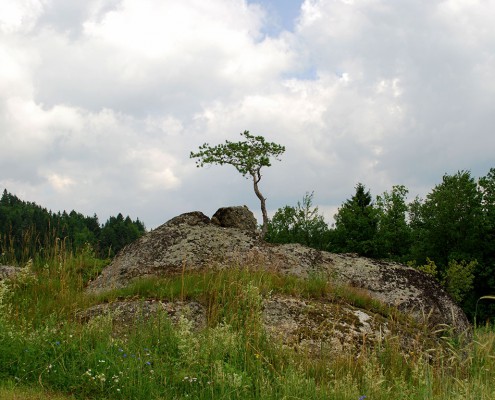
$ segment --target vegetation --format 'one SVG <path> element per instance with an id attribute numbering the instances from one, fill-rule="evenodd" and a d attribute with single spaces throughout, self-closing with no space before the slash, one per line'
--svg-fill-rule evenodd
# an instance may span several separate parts
<path id="1" fill-rule="evenodd" d="M 440 183 L 423 199 L 417 198 L 407 203 L 408 190 L 403 185 L 393 186 L 392 190 L 376 197 L 374 202 L 369 190 L 361 182 L 356 186 L 354 195 L 343 203 L 335 216 L 335 224 L 331 227 L 326 224 L 317 207 L 312 207 L 312 197 L 307 194 L 297 206 L 286 206 L 278 210 L 269 224 L 266 239 L 274 243 L 289 243 L 294 242 L 333 252 L 350 252 L 374 258 L 385 258 L 410 264 L 430 272 L 462 307 L 472 320 L 476 311 L 477 298 L 495 294 L 495 167 L 486 176 L 477 180 L 467 171 L 461 171 L 453 175 L 445 175 Z M 477 310 L 478 320 L 485 320 L 495 315 L 495 305 L 485 301 Z"/>
<path id="2" fill-rule="evenodd" d="M 197 158 L 197 167 L 202 167 L 206 164 L 215 164 L 222 165 L 226 164 L 234 166 L 237 170 L 243 176 L 249 175 L 252 179 L 255 193 L 260 201 L 263 219 L 262 234 L 262 238 L 266 234 L 268 226 L 268 217 L 266 207 L 266 200 L 260 191 L 258 185 L 262 177 L 261 172 L 262 167 L 271 167 L 270 156 L 276 159 L 285 152 L 285 147 L 272 142 L 268 142 L 261 136 L 252 136 L 247 130 L 240 134 L 247 140 L 233 143 L 228 141 L 223 144 L 212 147 L 207 143 L 200 146 L 198 153 L 190 152 L 190 158 Z"/>
<path id="3" fill-rule="evenodd" d="M 127 288 L 95 297 L 83 292 L 87 282 L 101 272 L 116 249 L 144 232 L 144 225 L 119 215 L 100 227 L 97 217 L 85 217 L 75 212 L 55 214 L 32 203 L 22 201 L 5 190 L 0 201 L 0 263 L 13 263 L 23 266 L 22 272 L 11 281 L 0 281 L 0 398 L 11 399 L 218 399 L 365 399 L 395 398 L 400 399 L 495 399 L 495 328 L 490 324 L 475 327 L 474 341 L 467 343 L 447 334 L 434 345 L 406 353 L 400 347 L 401 337 L 392 337 L 372 348 L 363 347 L 359 355 L 351 353 L 330 357 L 323 350 L 320 357 L 285 348 L 268 339 L 261 323 L 261 299 L 272 294 L 287 294 L 301 298 L 321 298 L 331 302 L 342 302 L 371 310 L 393 321 L 400 317 L 395 312 L 357 291 L 335 287 L 316 276 L 305 281 L 256 269 L 234 268 L 228 271 L 206 272 L 137 282 Z M 295 207 L 287 206 L 277 212 L 268 227 L 267 238 L 274 242 L 297 242 L 329 251 L 357 252 L 371 256 L 406 261 L 436 278 L 478 323 L 494 316 L 495 308 L 495 168 L 477 181 L 465 170 L 444 178 L 426 197 L 406 203 L 407 189 L 398 185 L 374 199 L 364 185 L 358 184 L 354 195 L 337 212 L 335 227 L 329 227 L 313 203 L 313 193 L 307 193 Z M 78 316 L 81 310 L 96 304 L 125 299 L 197 300 L 207 307 L 208 325 L 197 332 L 185 317 L 174 326 L 165 314 L 117 329 L 111 315 L 103 315 L 83 324 Z"/>
<path id="4" fill-rule="evenodd" d="M 116 254 L 122 247 L 140 237 L 145 231 L 144 224 L 138 219 L 134 221 L 128 216 L 124 218 L 120 213 L 115 217 L 111 217 L 101 226 L 95 213 L 93 217 L 85 216 L 73 210 L 69 214 L 65 211 L 55 213 L 34 203 L 23 201 L 5 189 L 0 200 L 0 263 L 24 263 L 56 247 L 56 243 L 61 241 L 73 251 L 77 251 L 88 244 L 97 252 L 100 257 L 110 257 Z"/>
<path id="5" fill-rule="evenodd" d="M 400 349 L 401 337 L 393 337 L 371 349 L 363 347 L 359 354 L 348 352 L 337 357 L 329 357 L 324 351 L 319 356 L 283 347 L 267 338 L 262 322 L 262 298 L 274 292 L 287 293 L 297 297 L 324 298 L 328 301 L 350 301 L 362 307 L 381 307 L 361 294 L 335 288 L 316 276 L 306 281 L 253 269 L 233 268 L 227 271 L 207 272 L 139 282 L 128 289 L 99 298 L 84 293 L 85 284 L 102 266 L 89 247 L 75 255 L 62 244 L 50 251 L 51 257 L 29 262 L 15 279 L 0 282 L 0 397 L 7 399 L 144 399 L 339 399 L 346 400 L 373 399 L 493 399 L 495 394 L 495 329 L 489 326 L 477 328 L 474 342 L 466 343 L 446 335 L 435 346 L 406 353 Z M 190 320 L 182 316 L 175 326 L 166 315 L 160 313 L 148 320 L 137 318 L 132 325 L 117 329 L 111 315 L 101 315 L 84 324 L 77 316 L 79 311 L 99 302 L 128 298 L 149 298 L 196 299 L 207 307 L 208 323 L 206 328 L 195 331 Z"/>
<path id="6" fill-rule="evenodd" d="M 318 249 L 322 249 L 326 246 L 328 239 L 327 235 L 328 227 L 324 220 L 323 216 L 319 214 L 318 206 L 313 206 L 313 199 L 314 193 L 306 193 L 301 202 L 297 203 L 296 207 L 286 206 L 278 210 L 269 222 L 266 236 L 266 240 L 273 243 L 298 243 Z"/>

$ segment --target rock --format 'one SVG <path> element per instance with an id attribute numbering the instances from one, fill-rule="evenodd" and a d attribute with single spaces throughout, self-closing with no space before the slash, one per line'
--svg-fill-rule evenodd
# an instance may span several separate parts
<path id="1" fill-rule="evenodd" d="M 257 221 L 255 218 L 253 213 L 245 206 L 237 206 L 233 207 L 225 207 L 218 209 L 210 221 L 222 227 L 231 228 L 235 228 L 251 232 L 256 232 L 257 226 Z"/>
<path id="2" fill-rule="evenodd" d="M 335 254 L 308 248 L 298 244 L 274 245 L 261 242 L 252 234 L 252 230 L 244 230 L 237 228 L 226 228 L 209 221 L 208 217 L 198 211 L 176 217 L 124 248 L 94 281 L 89 284 L 88 291 L 95 293 L 125 286 L 135 279 L 140 277 L 161 276 L 209 268 L 230 268 L 242 266 L 261 267 L 284 274 L 291 274 L 303 278 L 314 276 L 323 277 L 336 285 L 346 285 L 366 292 L 369 296 L 412 316 L 422 322 L 426 319 L 431 326 L 449 328 L 458 334 L 470 329 L 470 325 L 463 311 L 431 277 L 405 265 L 360 257 L 352 254 Z M 211 218 L 213 222 L 223 220 L 223 216 Z"/>
<path id="3" fill-rule="evenodd" d="M 7 280 L 11 279 L 15 277 L 21 272 L 21 268 L 12 266 L 4 265 L 0 265 L 0 280 Z"/>
<path id="4" fill-rule="evenodd" d="M 179 273 L 184 269 L 188 271 L 201 269 L 207 266 L 213 266 L 224 267 L 230 265 L 239 265 L 257 244 L 255 237 L 248 231 L 236 229 L 226 229 L 210 222 L 207 216 L 199 212 L 183 214 L 174 218 L 125 247 L 89 286 L 89 292 L 98 292 L 123 287 L 136 278 L 150 276 L 160 276 Z"/>
<path id="5" fill-rule="evenodd" d="M 206 225 L 210 223 L 210 219 L 205 215 L 202 212 L 196 211 L 193 212 L 185 213 L 178 216 L 168 221 L 168 225 L 176 225 L 185 224 L 193 226 L 200 225 Z"/>
<path id="6" fill-rule="evenodd" d="M 358 355 L 366 346 L 367 350 L 385 341 L 398 340 L 399 347 L 407 353 L 413 349 L 429 349 L 435 344 L 434 335 L 425 335 L 420 326 L 411 323 L 407 328 L 378 314 L 342 303 L 336 303 L 315 299 L 301 299 L 280 295 L 272 295 L 263 300 L 261 316 L 264 328 L 271 339 L 288 347 L 315 355 L 336 356 L 344 352 Z M 100 316 L 110 316 L 113 328 L 117 333 L 138 323 L 147 321 L 161 313 L 165 313 L 172 323 L 177 325 L 181 317 L 188 319 L 195 330 L 200 331 L 208 326 L 206 307 L 196 301 L 170 301 L 154 300 L 144 300 L 118 301 L 96 305 L 80 312 L 76 315 L 79 321 L 87 323 Z"/>
<path id="7" fill-rule="evenodd" d="M 117 301 L 110 303 L 104 303 L 91 307 L 76 314 L 76 318 L 82 322 L 88 322 L 96 317 L 108 315 L 112 318 L 112 322 L 117 330 L 123 327 L 128 327 L 137 321 L 146 321 L 155 316 L 160 312 L 165 313 L 172 323 L 177 324 L 181 316 L 190 320 L 196 330 L 202 329 L 206 327 L 206 312 L 203 306 L 197 302 L 193 301 L 174 301 L 176 302 L 153 300 L 137 301 Z"/>

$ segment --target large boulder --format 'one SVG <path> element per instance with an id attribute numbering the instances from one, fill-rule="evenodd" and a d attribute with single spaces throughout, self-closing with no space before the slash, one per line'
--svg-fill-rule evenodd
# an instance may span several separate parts
<path id="1" fill-rule="evenodd" d="M 150 276 L 160 276 L 179 273 L 184 269 L 189 271 L 215 265 L 219 266 L 237 264 L 242 261 L 239 257 L 244 258 L 258 243 L 255 237 L 249 231 L 232 228 L 227 229 L 211 222 L 209 218 L 199 211 L 179 215 L 125 247 L 89 286 L 89 291 L 98 292 L 115 288 L 122 288 L 135 278 Z"/>
<path id="2" fill-rule="evenodd" d="M 236 206 L 234 207 L 225 207 L 218 209 L 212 217 L 211 222 L 218 225 L 222 227 L 231 228 L 235 228 L 251 232 L 256 232 L 257 226 L 257 221 L 252 212 L 245 206 Z"/>
<path id="3" fill-rule="evenodd" d="M 271 245 L 258 240 L 251 230 L 245 230 L 238 228 L 227 228 L 211 222 L 209 218 L 200 212 L 191 212 L 174 218 L 158 228 L 148 233 L 124 248 L 104 270 L 100 276 L 89 284 L 88 290 L 95 293 L 125 286 L 135 279 L 140 277 L 161 276 L 207 268 L 230 268 L 246 265 L 269 269 L 284 274 L 291 274 L 304 278 L 315 276 L 324 277 L 336 285 L 356 287 L 366 292 L 372 297 L 411 315 L 422 322 L 427 317 L 429 325 L 449 327 L 458 333 L 468 330 L 470 325 L 463 311 L 431 277 L 405 265 L 359 257 L 352 254 L 334 254 L 305 247 L 297 244 Z M 217 217 L 218 221 L 224 220 Z"/>

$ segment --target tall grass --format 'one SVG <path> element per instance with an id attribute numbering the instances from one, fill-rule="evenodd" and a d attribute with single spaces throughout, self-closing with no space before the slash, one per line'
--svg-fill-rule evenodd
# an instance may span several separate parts
<path id="1" fill-rule="evenodd" d="M 303 298 L 321 298 L 336 302 L 350 302 L 358 306 L 372 309 L 391 319 L 398 317 L 393 311 L 374 301 L 363 293 L 335 287 L 316 275 L 306 281 L 253 268 L 235 268 L 136 282 L 128 288 L 98 297 L 86 295 L 83 290 L 88 280 L 101 270 L 105 262 L 96 259 L 90 247 L 75 255 L 63 249 L 63 242 L 49 257 L 28 262 L 19 276 L 9 282 L 0 283 L 0 380 L 5 397 L 19 390 L 34 398 L 33 390 L 51 396 L 55 392 L 77 399 L 337 399 L 345 400 L 372 399 L 495 399 L 495 330 L 492 326 L 477 327 L 473 341 L 466 343 L 447 335 L 435 347 L 414 349 L 404 352 L 399 335 L 367 348 L 365 339 L 359 355 L 348 353 L 337 356 L 323 353 L 317 356 L 286 348 L 267 337 L 262 324 L 262 298 L 272 293 L 286 294 Z M 84 325 L 74 317 L 78 311 L 101 301 L 107 302 L 129 297 L 200 301 L 207 309 L 208 323 L 204 329 L 196 330 L 191 320 L 184 316 L 174 325 L 165 313 L 159 313 L 150 319 L 138 319 L 125 329 L 115 329 L 113 315 L 97 316 Z"/>

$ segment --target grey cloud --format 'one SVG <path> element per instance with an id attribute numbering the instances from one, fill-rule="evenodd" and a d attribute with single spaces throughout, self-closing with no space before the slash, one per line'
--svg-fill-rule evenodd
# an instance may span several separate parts
<path id="1" fill-rule="evenodd" d="M 43 13 L 37 21 L 35 29 L 38 33 L 48 28 L 55 31 L 59 34 L 66 37 L 71 41 L 75 41 L 81 38 L 84 30 L 83 24 L 90 18 L 99 20 L 107 13 L 118 8 L 123 0 L 107 0 L 103 1 L 95 0 L 74 0 L 70 1 L 62 0 L 50 0 L 45 3 Z"/>
<path id="2" fill-rule="evenodd" d="M 281 161 L 265 171 L 261 185 L 270 209 L 296 203 L 308 191 L 314 190 L 320 206 L 331 211 L 352 195 L 357 182 L 364 182 L 376 195 L 396 184 L 406 184 L 413 196 L 431 188 L 444 173 L 466 168 L 483 176 L 493 164 L 495 71 L 492 51 L 495 35 L 487 15 L 494 11 L 490 2 L 468 3 L 406 0 L 398 2 L 305 1 L 296 30 L 270 37 L 263 34 L 267 18 L 260 8 L 241 1 L 200 3 L 204 14 L 199 18 L 193 2 L 173 2 L 186 20 L 164 27 L 159 23 L 165 2 L 62 2 L 48 2 L 33 31 L 7 34 L 0 39 L 0 53 L 9 55 L 9 69 L 0 70 L 0 137 L 8 148 L 0 147 L 0 184 L 50 208 L 74 208 L 89 214 L 97 212 L 101 219 L 118 212 L 132 214 L 152 228 L 181 212 L 200 209 L 210 215 L 222 205 L 246 204 L 255 211 L 260 207 L 250 184 L 229 166 L 196 169 L 188 153 L 204 142 L 214 143 L 237 139 L 245 128 L 287 147 Z M 139 19 L 136 13 L 143 5 L 154 6 L 156 21 Z M 118 17 L 136 27 L 122 39 Z M 182 28 L 193 20 L 199 29 L 194 33 Z M 181 46 L 175 48 L 168 34 L 180 36 Z M 161 36 L 149 42 L 145 33 L 155 31 Z M 142 32 L 139 28 L 143 21 L 149 23 Z"/>

